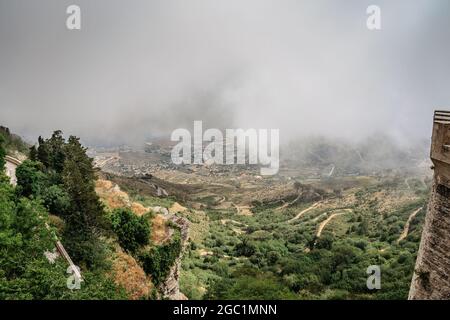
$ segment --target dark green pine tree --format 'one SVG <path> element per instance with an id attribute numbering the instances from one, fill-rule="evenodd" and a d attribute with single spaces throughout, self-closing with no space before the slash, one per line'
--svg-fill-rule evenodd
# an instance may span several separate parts
<path id="1" fill-rule="evenodd" d="M 50 182 L 53 184 L 58 185 L 62 184 L 62 172 L 64 168 L 65 154 L 65 146 L 66 142 L 62 135 L 62 131 L 58 130 L 52 134 L 51 138 L 45 140 L 39 137 L 39 146 L 37 150 L 37 157 L 40 162 L 45 166 L 45 173 L 49 175 Z"/>
<path id="2" fill-rule="evenodd" d="M 61 174 L 64 168 L 65 152 L 65 141 L 60 130 L 56 130 L 52 135 L 52 137 L 44 142 L 47 144 L 50 154 L 49 161 L 49 165 L 50 169 L 54 170 L 56 173 Z"/>
<path id="3" fill-rule="evenodd" d="M 38 160 L 46 167 L 50 166 L 49 165 L 49 154 L 48 145 L 46 144 L 44 139 L 40 136 L 38 137 L 38 141 L 39 147 L 38 145 L 37 152 Z"/>
<path id="4" fill-rule="evenodd" d="M 37 161 L 38 159 L 38 153 L 37 149 L 35 145 L 33 145 L 33 146 L 29 148 L 29 159 L 32 161 Z"/>
<path id="5" fill-rule="evenodd" d="M 104 209 L 95 191 L 95 173 L 93 167 L 92 160 L 86 154 L 86 150 L 80 143 L 78 138 L 71 136 L 64 148 L 65 155 L 64 168 L 62 174 L 63 185 L 70 198 L 70 206 L 69 213 L 66 217 L 65 245 L 78 263 L 84 264 L 89 267 L 95 266 L 98 262 L 102 261 L 102 257 L 103 251 L 98 237 L 101 233 L 105 226 L 104 213 Z"/>

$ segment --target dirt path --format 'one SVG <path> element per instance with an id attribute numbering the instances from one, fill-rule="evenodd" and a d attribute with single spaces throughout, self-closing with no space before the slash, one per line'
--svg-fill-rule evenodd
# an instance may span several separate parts
<path id="1" fill-rule="evenodd" d="M 317 207 L 320 203 L 321 202 L 316 202 L 309 207 L 300 212 L 293 218 L 287 221 L 289 223 L 290 223 L 297 220 L 305 213 Z"/>
<path id="2" fill-rule="evenodd" d="M 220 221 L 222 225 L 224 225 L 228 223 L 229 222 L 234 224 L 243 226 L 247 227 L 247 225 L 246 224 L 235 220 L 227 219 L 221 219 Z"/>
<path id="3" fill-rule="evenodd" d="M 403 231 L 397 241 L 397 243 L 398 243 L 407 237 L 412 219 L 421 211 L 423 207 L 419 207 L 421 208 L 416 209 L 409 217 L 406 223 Z"/>
<path id="4" fill-rule="evenodd" d="M 351 209 L 344 209 L 340 212 L 336 213 L 334 213 L 331 215 L 319 225 L 319 227 L 316 236 L 318 238 L 320 237 L 323 230 L 328 223 L 333 219 L 338 216 L 351 212 Z"/>
<path id="5" fill-rule="evenodd" d="M 224 196 L 223 195 L 222 200 L 221 198 L 218 202 L 218 204 L 222 204 L 225 200 L 226 202 L 226 197 Z"/>
<path id="6" fill-rule="evenodd" d="M 293 204 L 299 200 L 300 196 L 300 194 L 298 194 L 296 198 L 293 201 L 289 202 L 286 203 L 279 207 L 275 208 L 275 211 L 278 211 L 283 209 Z"/>

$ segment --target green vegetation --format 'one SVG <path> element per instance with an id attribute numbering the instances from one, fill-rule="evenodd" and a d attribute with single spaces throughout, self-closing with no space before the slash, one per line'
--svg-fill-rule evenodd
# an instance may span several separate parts
<path id="1" fill-rule="evenodd" d="M 173 196 L 169 197 L 160 198 L 160 197 L 149 196 L 145 196 L 137 194 L 136 194 L 132 197 L 133 201 L 140 202 L 143 206 L 148 207 L 152 207 L 159 206 L 169 208 L 176 202 L 175 198 Z M 135 193 L 135 191 L 125 188 L 126 192 L 131 192 L 131 194 Z"/>
<path id="2" fill-rule="evenodd" d="M 406 237 L 400 237 L 411 214 L 421 207 L 425 208 L 429 191 L 422 180 L 410 178 L 405 185 L 405 177 L 390 175 L 352 189 L 344 188 L 332 179 L 327 180 L 329 195 L 323 206 L 313 207 L 299 216 L 316 201 L 303 199 L 280 210 L 274 209 L 282 203 L 256 203 L 251 215 L 239 215 L 234 208 L 216 209 L 217 197 L 203 197 L 205 211 L 190 209 L 185 213 L 191 223 L 190 230 L 191 240 L 183 257 L 180 284 L 182 292 L 192 299 L 405 299 L 408 293 L 425 213 L 423 209 L 412 219 Z M 149 214 L 139 217 L 126 208 L 107 212 L 95 192 L 95 174 L 91 160 L 77 138 L 64 139 L 61 132 L 57 131 L 48 139 L 39 138 L 39 145 L 30 149 L 30 157 L 17 168 L 17 187 L 12 187 L 4 173 L 0 169 L 0 299 L 127 299 L 125 291 L 113 282 L 110 258 L 118 244 L 136 259 L 157 286 L 164 282 L 182 250 L 181 231 L 174 225 L 169 226 L 173 234 L 162 244 L 156 245 L 150 241 L 151 226 Z M 52 263 L 44 254 L 53 252 L 56 238 L 60 239 L 76 264 L 81 267 L 83 282 L 80 290 L 67 289 L 67 263 L 61 258 Z M 382 289 L 372 291 L 366 288 L 367 268 L 372 265 L 380 265 L 382 275 Z M 169 207 L 178 199 L 150 197 L 131 192 L 134 198 L 146 206 L 160 206 Z M 16 150 L 21 147 L 0 135 L 0 167 L 5 165 L 6 146 L 14 145 Z M 328 222 L 319 236 L 318 230 L 323 221 Z M 294 187 L 297 191 L 307 187 L 295 182 Z"/>
<path id="3" fill-rule="evenodd" d="M 60 132 L 56 132 L 51 139 L 45 141 L 41 139 L 40 150 L 50 144 L 54 148 L 46 153 L 41 152 L 40 156 L 46 156 L 35 161 L 26 161 L 17 168 L 18 188 L 13 188 L 1 169 L 0 174 L 0 299 L 123 299 L 127 297 L 123 289 L 115 285 L 112 279 L 107 276 L 107 263 L 105 258 L 107 246 L 100 236 L 105 232 L 100 222 L 104 213 L 93 188 L 94 175 L 90 160 L 76 138 L 71 137 L 67 143 L 62 138 Z M 57 230 L 50 226 L 49 209 L 58 211 L 53 213 L 61 215 L 66 225 L 62 240 L 67 250 L 76 264 L 81 266 L 83 280 L 80 291 L 67 289 L 67 263 L 61 258 L 52 263 L 43 255 L 54 251 Z M 0 143 L 0 164 L 4 164 L 5 147 Z"/>
<path id="4" fill-rule="evenodd" d="M 274 210 L 271 204 L 258 206 L 253 216 L 242 216 L 226 210 L 206 210 L 210 220 L 209 231 L 205 238 L 191 244 L 190 249 L 183 259 L 181 278 L 181 289 L 189 298 L 202 299 L 407 299 L 425 213 L 424 208 L 413 218 L 407 237 L 398 243 L 399 237 L 410 214 L 420 207 L 425 208 L 429 190 L 419 189 L 407 190 L 399 177 L 395 180 L 383 180 L 376 184 L 359 189 L 353 202 L 346 206 L 336 206 L 329 208 L 315 208 L 305 213 L 298 220 L 287 222 L 312 203 L 300 203 L 285 209 L 281 213 Z M 382 290 L 370 290 L 366 288 L 367 268 L 371 265 L 380 265 L 382 275 Z M 328 223 L 320 237 L 316 237 L 318 226 L 334 213 L 343 212 Z M 388 199 L 378 196 L 381 191 L 385 197 L 390 197 L 401 204 L 389 209 L 382 209 Z"/>
<path id="5" fill-rule="evenodd" d="M 133 253 L 137 251 L 137 249 L 149 243 L 150 231 L 150 227 L 147 216 L 138 217 L 129 209 L 115 209 L 110 217 L 112 228 L 118 237 L 119 243 L 124 250 Z"/>
<path id="6" fill-rule="evenodd" d="M 181 240 L 180 231 L 177 229 L 175 233 L 169 242 L 160 246 L 150 248 L 149 250 L 143 250 L 140 255 L 139 258 L 143 265 L 144 271 L 152 276 L 152 279 L 156 285 L 160 284 L 168 275 L 173 264 L 180 254 L 181 248 Z"/>
<path id="7" fill-rule="evenodd" d="M 17 169 L 17 192 L 20 196 L 41 201 L 47 209 L 53 214 L 63 218 L 66 226 L 65 231 L 62 237 L 67 250 L 71 253 L 72 259 L 83 268 L 99 267 L 105 259 L 105 245 L 99 240 L 100 234 L 105 228 L 105 215 L 103 207 L 95 191 L 94 183 L 95 177 L 91 159 L 87 157 L 85 148 L 81 146 L 78 138 L 71 136 L 66 143 L 60 131 L 56 131 L 51 138 L 46 140 L 39 138 L 39 145 L 37 149 L 37 160 L 25 160 Z"/>
<path id="8" fill-rule="evenodd" d="M 10 133 L 10 131 L 7 127 L 0 126 L 0 141 L 2 141 L 3 147 L 5 152 L 10 153 L 19 152 L 25 154 L 27 154 L 29 150 L 29 147 L 20 137 Z"/>

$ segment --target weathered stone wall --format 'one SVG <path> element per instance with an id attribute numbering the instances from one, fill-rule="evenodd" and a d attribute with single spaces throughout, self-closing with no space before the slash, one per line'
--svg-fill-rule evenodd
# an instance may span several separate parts
<path id="1" fill-rule="evenodd" d="M 439 172 L 435 172 L 434 183 L 424 227 L 413 278 L 409 295 L 409 299 L 450 299 L 450 188 L 442 183 Z"/>
<path id="2" fill-rule="evenodd" d="M 182 249 L 179 256 L 172 267 L 168 276 L 164 282 L 160 285 L 160 290 L 165 298 L 171 300 L 187 300 L 187 298 L 180 290 L 179 280 L 181 267 L 181 263 L 182 257 L 188 243 L 189 235 L 189 222 L 187 219 L 170 214 L 168 220 L 174 223 L 180 228 L 181 234 Z"/>

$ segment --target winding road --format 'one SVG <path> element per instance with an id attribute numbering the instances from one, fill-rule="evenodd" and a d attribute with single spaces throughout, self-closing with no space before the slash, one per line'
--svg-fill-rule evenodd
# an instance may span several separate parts
<path id="1" fill-rule="evenodd" d="M 289 223 L 290 223 L 299 219 L 302 215 L 311 210 L 317 207 L 320 203 L 321 202 L 316 202 L 309 207 L 305 209 L 300 212 L 293 218 L 287 221 Z"/>
<path id="2" fill-rule="evenodd" d="M 342 212 L 334 213 L 331 215 L 319 225 L 318 232 L 317 230 L 316 237 L 318 238 L 320 237 L 323 230 L 328 223 L 333 219 L 338 216 L 342 215 L 346 213 L 352 212 L 352 210 L 350 209 L 342 209 L 341 211 Z"/>
<path id="3" fill-rule="evenodd" d="M 298 194 L 296 198 L 293 201 L 289 202 L 286 203 L 279 207 L 275 208 L 275 211 L 278 211 L 283 209 L 293 204 L 299 200 L 300 196 L 300 194 Z"/>
<path id="4" fill-rule="evenodd" d="M 405 225 L 404 229 L 401 234 L 397 241 L 397 243 L 398 243 L 407 237 L 407 236 L 409 232 L 410 224 L 413 218 L 421 211 L 423 207 L 421 207 L 412 212 L 407 221 Z"/>

